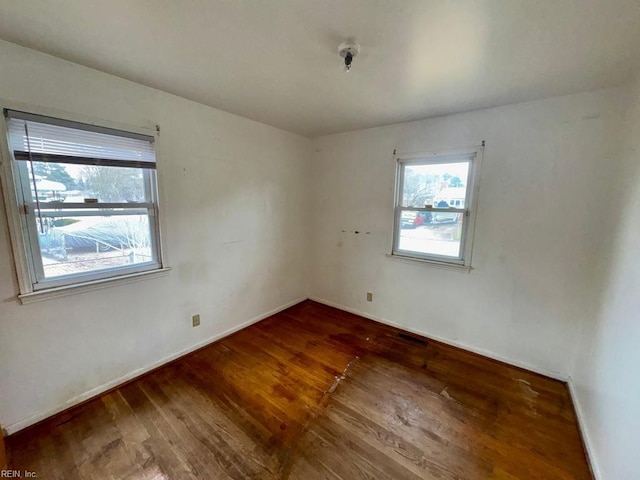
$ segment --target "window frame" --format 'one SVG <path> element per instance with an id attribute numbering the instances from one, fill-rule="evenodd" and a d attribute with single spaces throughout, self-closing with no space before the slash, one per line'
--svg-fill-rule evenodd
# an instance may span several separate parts
<path id="1" fill-rule="evenodd" d="M 443 267 L 463 269 L 467 271 L 471 271 L 471 266 L 478 200 L 480 174 L 485 141 L 481 145 L 467 148 L 443 150 L 431 152 L 397 153 L 394 156 L 396 172 L 395 177 L 394 208 L 391 252 L 388 257 L 425 263 Z M 405 174 L 405 166 L 453 163 L 458 163 L 462 161 L 468 161 L 469 165 L 464 206 L 460 208 L 416 207 L 402 207 Z M 399 246 L 401 231 L 401 219 L 403 211 L 455 213 L 462 214 L 460 255 L 456 257 L 424 253 L 407 250 L 401 250 Z"/>
<path id="2" fill-rule="evenodd" d="M 8 119 L 4 114 L 0 124 L 0 178 L 19 290 L 18 297 L 23 304 L 80 291 L 90 290 L 117 283 L 126 283 L 139 278 L 169 271 L 163 246 L 160 212 L 160 175 L 157 169 L 143 169 L 146 202 L 127 203 L 126 209 L 140 208 L 147 210 L 143 214 L 148 215 L 152 250 L 155 255 L 155 261 L 131 266 L 117 267 L 55 277 L 39 282 L 35 262 L 41 262 L 40 248 L 37 235 L 28 235 L 26 229 L 37 228 L 36 211 L 30 203 L 25 201 L 19 183 L 25 180 L 24 172 L 19 172 L 21 161 L 15 160 L 10 148 L 8 136 Z M 157 163 L 159 147 L 159 129 L 139 127 L 101 120 L 97 121 L 88 117 L 1 100 L 1 108 L 50 118 L 68 123 L 73 129 L 73 124 L 83 124 L 100 133 L 119 131 L 125 133 L 153 137 L 155 158 Z M 62 208 L 42 216 L 65 217 L 73 214 L 88 215 L 83 210 L 99 208 L 124 208 L 119 202 L 90 204 L 86 203 L 75 203 L 62 206 L 62 202 L 47 202 L 47 209 Z M 31 207 L 26 213 L 24 205 Z M 125 214 L 123 210 L 115 214 Z M 30 214 L 35 219 L 29 220 Z"/>

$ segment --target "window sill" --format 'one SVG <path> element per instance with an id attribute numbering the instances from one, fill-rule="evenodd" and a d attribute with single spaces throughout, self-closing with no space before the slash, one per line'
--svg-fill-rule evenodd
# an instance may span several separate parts
<path id="1" fill-rule="evenodd" d="M 386 254 L 386 257 L 394 260 L 408 263 L 421 264 L 427 265 L 438 268 L 457 271 L 465 273 L 470 273 L 473 267 L 457 264 L 449 263 L 426 259 L 414 257 L 395 254 Z"/>
<path id="2" fill-rule="evenodd" d="M 49 300 L 55 298 L 78 294 L 114 286 L 126 284 L 167 275 L 171 268 L 166 266 L 165 268 L 129 274 L 113 278 L 109 278 L 97 280 L 71 285 L 47 289 L 18 295 L 18 298 L 23 305 Z"/>

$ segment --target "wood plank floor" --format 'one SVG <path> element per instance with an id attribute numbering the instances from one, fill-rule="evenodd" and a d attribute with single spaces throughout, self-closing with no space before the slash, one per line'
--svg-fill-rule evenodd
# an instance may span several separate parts
<path id="1" fill-rule="evenodd" d="M 435 342 L 404 335 L 401 331 L 308 300 L 151 373 L 116 390 L 8 438 L 10 468 L 33 471 L 41 479 L 236 479 L 465 479 L 591 479 L 567 387 L 562 383 Z"/>

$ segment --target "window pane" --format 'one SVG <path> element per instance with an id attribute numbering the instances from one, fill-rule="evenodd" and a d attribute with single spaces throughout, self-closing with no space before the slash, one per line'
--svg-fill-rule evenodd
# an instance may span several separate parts
<path id="1" fill-rule="evenodd" d="M 83 203 L 85 198 L 96 198 L 101 202 L 145 202 L 145 192 L 144 169 L 104 166 L 86 166 L 45 162 L 33 162 L 33 171 L 28 163 L 29 181 L 33 201 L 35 201 L 34 182 L 38 192 L 38 198 L 39 202 L 56 201 L 64 201 L 70 203 Z"/>
<path id="2" fill-rule="evenodd" d="M 398 250 L 426 255 L 435 255 L 456 258 L 460 258 L 461 254 L 462 223 L 463 213 L 445 212 L 421 212 L 402 210 L 400 221 L 400 231 L 398 245 Z"/>
<path id="3" fill-rule="evenodd" d="M 423 207 L 427 205 L 436 207 L 440 206 L 445 207 L 464 208 L 469 169 L 469 161 L 453 163 L 437 163 L 418 165 L 407 164 L 404 168 L 404 176 L 402 198 L 402 207 Z"/>
<path id="4" fill-rule="evenodd" d="M 38 221 L 38 235 L 45 278 L 51 278 L 63 275 L 76 274 L 155 261 L 153 254 L 149 217 L 145 215 L 120 215 L 122 216 L 102 217 L 85 216 L 81 217 L 58 217 L 44 218 Z"/>

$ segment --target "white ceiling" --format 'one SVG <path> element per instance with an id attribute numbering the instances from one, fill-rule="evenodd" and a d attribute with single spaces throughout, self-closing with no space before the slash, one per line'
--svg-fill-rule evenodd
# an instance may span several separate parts
<path id="1" fill-rule="evenodd" d="M 0 1 L 0 38 L 278 127 L 308 136 L 344 131 L 618 85 L 627 80 L 637 64 L 640 41 L 640 2 L 636 0 L 187 0 L 4 0 Z M 351 36 L 363 47 L 350 73 L 345 73 L 336 47 Z"/>

